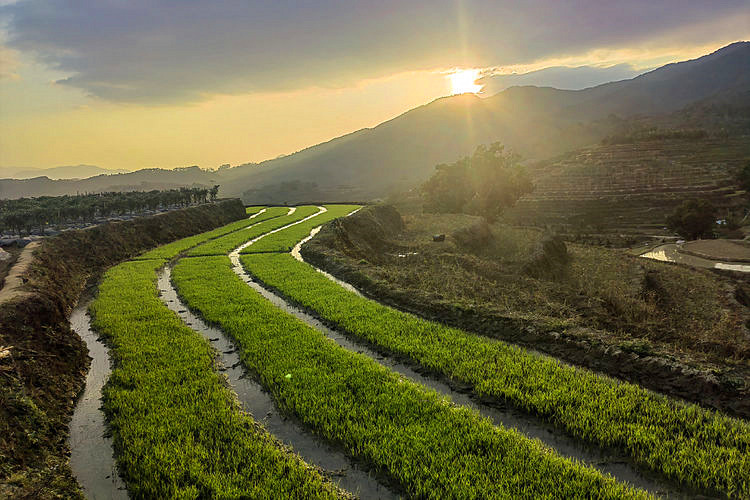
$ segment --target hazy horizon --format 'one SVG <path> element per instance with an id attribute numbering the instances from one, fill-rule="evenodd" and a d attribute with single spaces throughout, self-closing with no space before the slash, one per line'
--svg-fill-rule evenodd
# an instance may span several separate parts
<path id="1" fill-rule="evenodd" d="M 496 81 L 545 84 L 544 68 L 586 68 L 591 71 L 577 83 L 595 85 L 668 63 L 699 57 L 748 36 L 748 10 L 742 1 L 709 6 L 696 2 L 655 6 L 640 2 L 612 7 L 598 3 L 575 7 L 556 2 L 537 2 L 523 6 L 478 2 L 383 5 L 351 4 L 345 7 L 323 4 L 294 10 L 281 6 L 240 6 L 178 8 L 152 3 L 123 5 L 102 3 L 93 8 L 81 3 L 61 8 L 43 0 L 5 1 L 0 4 L 0 68 L 0 166 L 28 169 L 86 164 L 108 169 L 176 168 L 197 165 L 209 170 L 225 164 L 257 163 L 292 153 L 360 129 L 371 127 L 455 91 L 456 72 Z M 424 19 L 426 27 L 415 34 L 411 28 L 414 15 Z M 495 29 L 497 19 L 508 20 L 504 34 Z M 82 34 L 79 29 L 84 21 L 95 28 Z"/>

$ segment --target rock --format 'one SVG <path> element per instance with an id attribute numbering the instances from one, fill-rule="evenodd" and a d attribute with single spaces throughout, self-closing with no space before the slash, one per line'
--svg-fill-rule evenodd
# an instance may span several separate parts
<path id="1" fill-rule="evenodd" d="M 11 258 L 12 256 L 10 253 L 1 248 L 0 249 L 0 261 L 5 261 Z"/>
<path id="2" fill-rule="evenodd" d="M 436 234 L 438 235 L 433 235 L 432 240 L 434 242 L 444 242 L 446 237 L 445 234 Z"/>

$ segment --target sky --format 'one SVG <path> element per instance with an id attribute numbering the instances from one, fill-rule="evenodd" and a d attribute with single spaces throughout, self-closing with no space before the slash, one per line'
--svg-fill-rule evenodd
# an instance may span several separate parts
<path id="1" fill-rule="evenodd" d="M 297 150 L 364 127 L 372 127 L 407 110 L 452 93 L 451 74 L 458 70 L 473 70 L 489 93 L 514 84 L 550 85 L 550 76 L 561 67 L 579 68 L 575 75 L 551 81 L 578 87 L 629 77 L 666 63 L 698 57 L 733 42 L 750 39 L 750 8 L 746 0 L 627 0 L 532 0 L 524 2 L 451 0 L 307 1 L 187 0 L 0 0 L 0 166 L 43 167 L 81 163 L 128 169 L 198 165 L 207 168 L 261 161 Z"/>

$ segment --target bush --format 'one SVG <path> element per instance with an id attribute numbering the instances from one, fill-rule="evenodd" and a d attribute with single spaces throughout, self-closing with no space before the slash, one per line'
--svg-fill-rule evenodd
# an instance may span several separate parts
<path id="1" fill-rule="evenodd" d="M 709 201 L 701 199 L 693 199 L 684 202 L 679 206 L 675 210 L 667 219 L 667 226 L 685 239 L 694 240 L 704 236 L 708 236 L 712 235 L 712 231 L 715 223 L 716 217 L 715 209 Z"/>
<path id="2" fill-rule="evenodd" d="M 506 151 L 500 143 L 494 143 L 489 146 L 479 145 L 472 156 L 461 159 L 454 163 L 437 165 L 437 172 L 421 187 L 426 211 L 441 213 L 468 213 L 482 216 L 492 223 L 507 208 L 515 204 L 519 197 L 533 190 L 533 186 L 524 169 L 518 162 L 518 157 Z"/>

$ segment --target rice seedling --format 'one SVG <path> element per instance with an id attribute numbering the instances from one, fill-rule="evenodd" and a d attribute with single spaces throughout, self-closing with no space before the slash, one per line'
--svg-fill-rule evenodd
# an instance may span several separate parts
<path id="1" fill-rule="evenodd" d="M 344 350 L 326 339 L 321 333 L 279 309 L 243 283 L 232 271 L 226 255 L 183 259 L 174 268 L 173 279 L 183 299 L 209 321 L 221 326 L 240 346 L 244 364 L 272 394 L 280 406 L 296 416 L 306 425 L 324 437 L 342 445 L 354 456 L 362 459 L 400 484 L 409 496 L 424 498 L 509 498 L 513 497 L 582 498 L 643 498 L 648 496 L 583 465 L 562 457 L 516 431 L 496 427 L 473 410 L 453 405 L 450 400 L 404 378 L 364 356 Z"/>
<path id="2" fill-rule="evenodd" d="M 291 251 L 292 247 L 300 240 L 309 235 L 312 229 L 332 220 L 347 215 L 360 207 L 356 205 L 326 205 L 326 212 L 309 220 L 275 233 L 266 236 L 257 242 L 244 249 L 241 253 L 284 252 Z"/>
<path id="3" fill-rule="evenodd" d="M 215 369 L 212 349 L 200 335 L 186 326 L 158 298 L 156 287 L 156 271 L 166 260 L 129 261 L 108 271 L 99 288 L 99 294 L 91 308 L 95 327 L 110 341 L 116 366 L 104 392 L 105 409 L 113 432 L 118 464 L 132 498 L 335 498 L 341 495 L 334 485 L 288 450 L 283 448 L 248 415 L 242 412 Z"/>
<path id="4" fill-rule="evenodd" d="M 169 259 L 187 250 L 207 241 L 212 240 L 233 232 L 261 222 L 279 217 L 286 214 L 288 210 L 286 207 L 270 207 L 264 212 L 254 217 L 240 220 L 231 223 L 213 230 L 178 240 L 168 244 L 160 246 L 137 257 L 133 260 Z M 264 207 L 257 207 L 259 212 Z"/>
<path id="5" fill-rule="evenodd" d="M 750 497 L 750 423 L 653 393 L 643 388 L 561 363 L 551 358 L 528 352 L 518 347 L 418 318 L 355 295 L 327 279 L 308 265 L 297 261 L 287 254 L 253 254 L 241 257 L 244 267 L 263 282 L 342 329 L 387 351 L 406 357 L 428 370 L 470 385 L 477 394 L 505 401 L 545 418 L 572 434 L 603 447 L 618 447 L 627 453 L 638 463 L 682 483 L 732 496 Z"/>
<path id="6" fill-rule="evenodd" d="M 315 206 L 303 206 L 298 208 L 290 215 L 285 215 L 288 211 L 288 207 L 271 207 L 267 211 L 276 211 L 283 210 L 283 215 L 255 224 L 251 227 L 231 232 L 221 237 L 208 241 L 189 250 L 186 255 L 190 256 L 223 255 L 228 253 L 241 244 L 251 239 L 273 230 L 280 228 L 286 225 L 305 218 L 319 212 L 319 208 Z"/>

